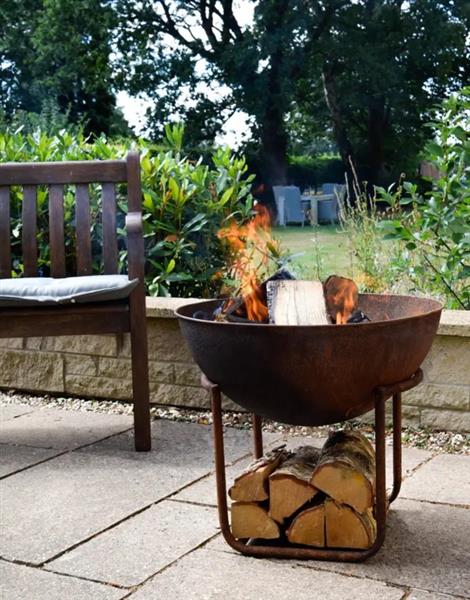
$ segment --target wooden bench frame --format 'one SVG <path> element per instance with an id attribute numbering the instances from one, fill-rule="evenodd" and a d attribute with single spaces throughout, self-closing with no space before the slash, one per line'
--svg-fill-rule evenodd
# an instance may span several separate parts
<path id="1" fill-rule="evenodd" d="M 128 261 L 128 274 L 130 279 L 139 279 L 139 283 L 127 300 L 42 307 L 0 308 L 0 338 L 19 337 L 130 333 L 134 416 L 135 448 L 139 451 L 151 450 L 148 369 L 148 357 L 145 300 L 144 267 L 145 263 L 141 203 L 140 158 L 138 152 L 129 152 L 125 160 L 60 162 L 44 163 L 6 163 L 0 165 L 0 278 L 10 278 L 12 274 L 10 238 L 10 186 L 23 186 L 22 221 L 22 246 L 25 277 L 38 276 L 37 215 L 36 199 L 38 185 L 49 185 L 49 232 L 51 277 L 66 277 L 64 234 L 64 185 L 76 185 L 76 275 L 92 275 L 92 252 L 90 226 L 89 183 L 102 183 L 103 262 L 105 274 L 117 274 L 119 267 L 116 210 L 116 183 L 127 183 L 128 211 L 126 218 Z"/>

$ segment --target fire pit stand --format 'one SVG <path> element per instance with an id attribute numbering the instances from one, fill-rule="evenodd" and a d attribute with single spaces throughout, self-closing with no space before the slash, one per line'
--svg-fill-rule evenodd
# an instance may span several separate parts
<path id="1" fill-rule="evenodd" d="M 401 454 L 401 393 L 415 387 L 422 381 L 423 373 L 419 368 L 411 378 L 391 385 L 376 387 L 374 392 L 375 400 L 375 439 L 376 461 L 376 487 L 375 514 L 377 525 L 377 534 L 373 545 L 365 550 L 350 550 L 297 547 L 284 547 L 246 543 L 236 539 L 231 532 L 228 515 L 221 399 L 221 392 L 219 386 L 213 383 L 203 374 L 201 380 L 203 387 L 211 392 L 211 405 L 212 409 L 219 522 L 226 542 L 234 549 L 244 554 L 256 557 L 310 559 L 350 562 L 360 562 L 375 554 L 381 547 L 385 538 L 387 509 L 389 504 L 398 496 L 401 485 L 402 458 Z M 385 453 L 385 401 L 393 397 L 393 489 L 388 497 L 386 492 Z M 259 459 L 263 453 L 262 432 L 261 428 L 262 418 L 253 414 L 254 457 Z"/>

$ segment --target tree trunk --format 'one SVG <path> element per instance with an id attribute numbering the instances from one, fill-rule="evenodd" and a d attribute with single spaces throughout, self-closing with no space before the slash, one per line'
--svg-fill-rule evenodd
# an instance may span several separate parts
<path id="1" fill-rule="evenodd" d="M 263 180 L 269 185 L 286 185 L 287 181 L 287 136 L 284 126 L 283 114 L 275 106 L 267 107 L 261 133 L 262 159 L 262 170 Z"/>
<path id="2" fill-rule="evenodd" d="M 346 168 L 350 169 L 350 163 L 353 159 L 353 149 L 346 130 L 343 120 L 337 92 L 336 88 L 335 79 L 332 66 L 325 64 L 322 70 L 322 79 L 325 98 L 326 103 L 330 112 L 334 137 L 339 149 L 340 155 Z"/>
<path id="3" fill-rule="evenodd" d="M 384 145 L 386 129 L 388 125 L 388 115 L 386 110 L 384 96 L 377 98 L 370 98 L 368 105 L 368 147 L 367 151 L 368 161 L 368 170 L 369 174 L 368 179 L 369 183 L 374 184 L 382 184 L 386 178 L 387 172 L 384 163 Z"/>

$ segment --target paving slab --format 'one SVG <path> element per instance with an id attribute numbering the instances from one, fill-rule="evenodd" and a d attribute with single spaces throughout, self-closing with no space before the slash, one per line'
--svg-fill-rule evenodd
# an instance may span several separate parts
<path id="1" fill-rule="evenodd" d="M 323 600 L 353 599 L 358 600 L 400 600 L 404 595 L 404 591 L 380 582 L 323 571 L 316 571 L 288 561 L 261 560 L 226 552 L 215 552 L 204 549 L 200 549 L 183 558 L 145 584 L 129 597 L 133 600 L 154 600 L 159 599 L 184 600 L 220 600 L 224 598 L 235 600 Z"/>
<path id="2" fill-rule="evenodd" d="M 37 564 L 51 559 L 68 548 L 107 528 L 137 511 L 173 493 L 212 470 L 212 456 L 209 427 L 191 424 L 156 420 L 153 425 L 153 451 L 148 453 L 135 453 L 132 436 L 122 434 L 83 449 L 62 455 L 0 481 L 0 492 L 3 504 L 2 525 L 0 529 L 0 553 L 3 557 Z M 246 450 L 247 431 L 232 430 L 227 447 L 227 458 L 234 459 Z"/>
<path id="3" fill-rule="evenodd" d="M 435 457 L 419 469 L 403 484 L 402 496 L 408 498 L 470 506 L 470 456 L 442 454 Z"/>
<path id="4" fill-rule="evenodd" d="M 61 451 L 48 449 L 25 446 L 19 446 L 7 444 L 0 444 L 0 478 L 14 473 L 20 470 L 34 465 L 56 455 Z"/>
<path id="5" fill-rule="evenodd" d="M 408 596 L 406 596 L 406 600 L 459 600 L 458 596 L 453 596 L 445 594 L 438 593 L 412 589 L 410 591 Z"/>
<path id="6" fill-rule="evenodd" d="M 84 544 L 65 554 L 48 565 L 53 571 L 75 575 L 105 582 L 114 583 L 124 586 L 131 586 L 141 583 L 183 555 L 199 546 L 217 533 L 217 521 L 214 509 L 167 501 L 163 501 Z"/>
<path id="7" fill-rule="evenodd" d="M 26 405 L 5 405 L 0 407 L 0 423 L 3 423 L 5 421 L 16 418 L 22 415 L 32 412 L 34 409 Z"/>
<path id="8" fill-rule="evenodd" d="M 0 599 L 5 600 L 90 600 L 118 600 L 124 597 L 129 591 L 114 588 L 101 584 L 46 572 L 40 569 L 0 561 Z"/>
<path id="9" fill-rule="evenodd" d="M 0 431 L 0 443 L 7 443 L 63 450 L 76 448 L 102 439 L 108 436 L 122 432 L 132 427 L 132 416 L 76 411 L 69 411 L 58 409 L 37 409 L 31 412 L 3 422 Z"/>
<path id="10" fill-rule="evenodd" d="M 321 563 L 321 568 L 352 575 L 385 581 L 392 584 L 470 598 L 470 547 L 469 543 L 470 521 L 470 509 L 400 499 L 395 502 L 389 514 L 386 541 L 379 553 L 364 563 L 358 564 L 336 563 Z"/>

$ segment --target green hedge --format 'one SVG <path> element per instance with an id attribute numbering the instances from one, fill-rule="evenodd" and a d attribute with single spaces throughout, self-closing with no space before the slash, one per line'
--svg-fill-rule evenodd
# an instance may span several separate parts
<path id="1" fill-rule="evenodd" d="M 81 133 L 61 132 L 52 136 L 39 131 L 29 135 L 20 131 L 0 131 L 0 162 L 55 161 L 123 158 L 131 146 L 141 151 L 145 242 L 147 255 L 146 280 L 149 294 L 156 295 L 199 296 L 208 297 L 218 293 L 222 284 L 221 274 L 227 261 L 227 250 L 217 237 L 217 231 L 230 220 L 242 221 L 250 215 L 252 210 L 252 198 L 250 192 L 251 176 L 247 176 L 246 159 L 237 157 L 227 149 L 217 149 L 213 152 L 210 165 L 204 165 L 201 160 L 190 160 L 182 154 L 183 127 L 168 127 L 163 145 L 157 145 L 144 141 L 114 141 L 101 137 L 90 143 Z M 44 275 L 49 274 L 48 193 L 46 187 L 38 190 L 39 272 Z M 12 188 L 13 276 L 20 276 L 23 270 L 21 242 L 21 214 L 22 192 L 21 188 Z M 65 211 L 66 261 L 68 274 L 75 273 L 75 234 L 74 227 L 75 211 L 74 190 L 66 188 L 64 201 Z M 92 215 L 93 267 L 97 273 L 101 268 L 101 194 L 98 186 L 90 186 L 90 202 Z M 126 209 L 124 190 L 118 189 L 118 224 L 120 228 L 120 250 L 121 268 L 125 265 L 126 249 L 123 228 Z"/>

